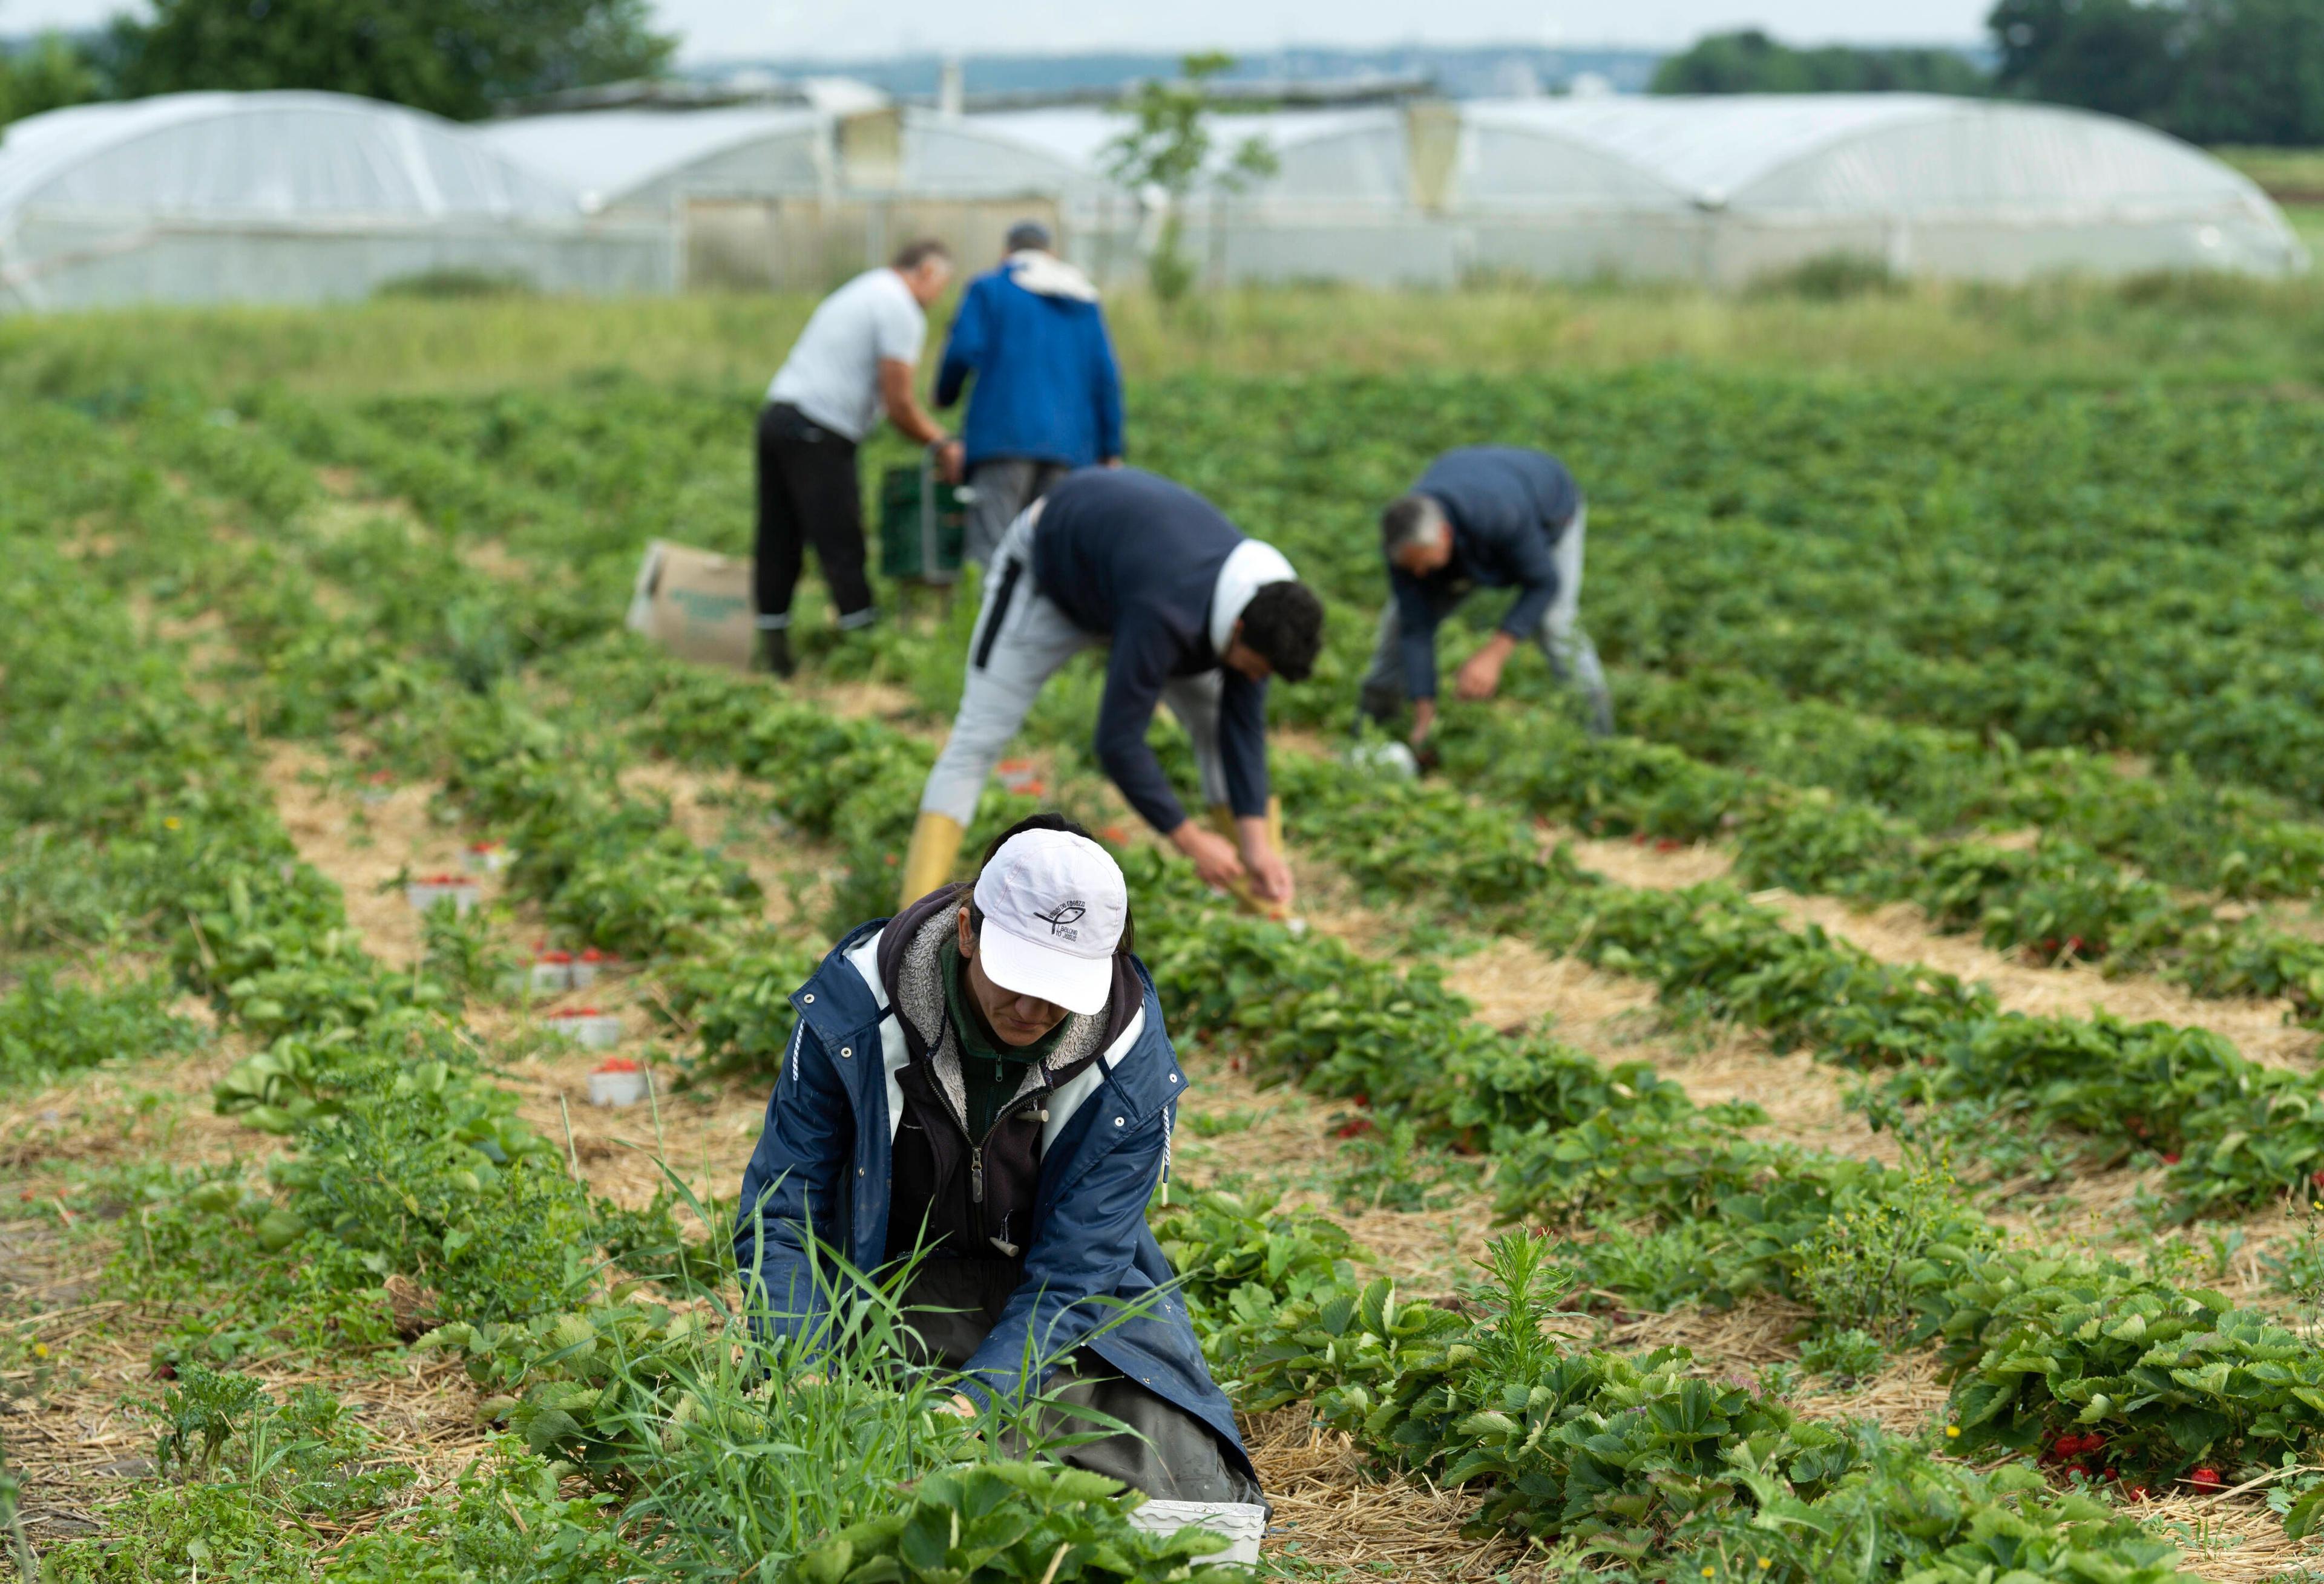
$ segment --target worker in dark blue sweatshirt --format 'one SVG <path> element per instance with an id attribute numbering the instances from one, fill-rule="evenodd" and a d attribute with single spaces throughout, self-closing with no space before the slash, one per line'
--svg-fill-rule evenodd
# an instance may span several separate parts
<path id="1" fill-rule="evenodd" d="M 1582 694 L 1596 734 L 1612 731 L 1610 698 L 1598 655 L 1578 620 L 1587 506 L 1572 473 L 1555 457 L 1528 448 L 1481 447 L 1452 450 L 1439 456 L 1408 493 L 1383 511 L 1381 527 L 1391 597 L 1382 614 L 1375 654 L 1360 689 L 1361 714 L 1386 725 L 1407 698 L 1415 709 L 1410 741 L 1416 749 L 1426 741 L 1436 718 L 1435 631 L 1445 618 L 1479 586 L 1514 586 L 1518 592 L 1496 631 L 1458 668 L 1454 690 L 1462 700 L 1486 700 L 1496 693 L 1505 662 L 1518 643 L 1530 640 L 1541 649 L 1555 677 Z"/>
<path id="2" fill-rule="evenodd" d="M 901 880 L 906 904 L 946 882 L 988 775 L 1051 676 L 1084 648 L 1111 649 L 1094 739 L 1097 760 L 1136 811 L 1192 860 L 1204 880 L 1265 911 L 1282 912 L 1291 901 L 1292 879 L 1281 852 L 1279 809 L 1268 794 L 1264 697 L 1272 675 L 1297 683 L 1309 676 L 1322 644 L 1323 606 L 1276 548 L 1246 536 L 1206 500 L 1182 486 L 1140 470 L 1089 468 L 1072 473 L 1009 526 L 994 555 L 971 643 L 964 694 L 951 733 L 927 782 Z M 1210 816 L 1209 827 L 1189 817 L 1146 739 L 1157 703 L 1167 703 L 1190 737 Z"/>
<path id="3" fill-rule="evenodd" d="M 971 282 L 955 316 L 942 358 L 935 394 L 936 407 L 951 408 L 973 375 L 963 437 L 969 493 L 964 559 L 985 566 L 1011 520 L 1067 473 L 1097 463 L 1116 465 L 1123 456 L 1123 408 L 1120 378 L 1094 287 L 1082 272 L 1054 255 L 1048 228 L 1029 219 L 1010 228 L 1001 265 Z"/>

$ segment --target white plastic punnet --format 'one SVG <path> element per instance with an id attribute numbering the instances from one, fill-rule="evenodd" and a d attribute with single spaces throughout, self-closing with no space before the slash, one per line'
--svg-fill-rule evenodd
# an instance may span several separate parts
<path id="1" fill-rule="evenodd" d="M 636 1104 L 645 1098 L 650 1089 L 650 1073 L 633 1064 L 616 1065 L 611 1063 L 588 1075 L 591 1103 L 600 1107 L 621 1107 Z"/>

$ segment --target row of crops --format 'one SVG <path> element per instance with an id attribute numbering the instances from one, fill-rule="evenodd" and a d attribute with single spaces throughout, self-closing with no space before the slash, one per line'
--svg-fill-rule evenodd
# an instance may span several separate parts
<path id="1" fill-rule="evenodd" d="M 643 962 L 703 1082 L 762 1078 L 819 937 L 770 928 L 747 871 L 683 838 L 621 772 L 648 756 L 732 770 L 837 861 L 829 923 L 880 914 L 958 663 L 959 625 L 895 626 L 826 666 L 906 683 L 921 722 L 838 718 L 747 679 L 688 671 L 604 634 L 645 531 L 732 542 L 740 521 L 733 402 L 610 381 L 564 394 L 317 408 L 258 391 L 231 408 L 152 395 L 12 413 L 5 530 L 25 571 L 8 589 L 8 944 L 30 969 L 0 1017 L 48 1037 L 7 1046 L 19 1082 L 106 1052 L 195 1042 L 170 1001 L 192 990 L 248 1050 L 216 1093 L 276 1156 L 106 1185 L 134 1218 L 107 1280 L 191 1301 L 162 1349 L 165 1480 L 44 1561 L 56 1577 L 144 1577 L 206 1561 L 248 1576 L 867 1579 L 1199 1577 L 1199 1561 L 1138 1537 L 1103 1493 L 1044 1467 L 997 1463 L 881 1357 L 879 1320 L 840 1367 L 778 1359 L 771 1386 L 731 1349 L 717 1209 L 675 1187 L 646 1211 L 599 1200 L 515 1110 L 463 1007 L 489 990 L 474 922 L 431 916 L 422 964 L 379 963 L 281 830 L 255 770 L 271 739 L 359 748 L 520 854 L 510 889 L 566 938 Z M 2317 486 L 2285 471 L 2279 410 L 2226 399 L 2180 417 L 2220 450 L 2163 442 L 2163 413 L 2077 394 L 1739 391 L 1665 373 L 1559 387 L 1259 384 L 1226 404 L 1195 386 L 1155 393 L 1151 457 L 1277 536 L 1333 594 L 1338 636 L 1316 686 L 1277 701 L 1294 717 L 1336 725 L 1369 629 L 1368 502 L 1442 437 L 1554 429 L 1605 503 L 1588 609 L 1650 741 L 1596 743 L 1526 698 L 1456 721 L 1443 783 L 1380 787 L 1295 751 L 1279 760 L 1297 849 L 1422 928 L 1518 936 L 1655 982 L 1678 1012 L 1712 1014 L 1864 1075 L 1866 1103 L 1932 1135 L 1990 1132 L 2048 1160 L 2153 1165 L 2156 1221 L 2224 1222 L 2307 1185 L 2324 1151 L 2317 1084 L 2197 1029 L 2005 1012 L 1987 990 L 1797 929 L 1729 881 L 1672 891 L 1619 886 L 1545 848 L 1536 822 L 1731 843 L 1748 882 L 1913 901 L 1998 945 L 2172 974 L 2202 994 L 2324 1004 L 2311 944 L 2264 905 L 2311 898 L 2320 841 L 2293 780 L 2159 723 L 2203 698 L 2198 676 L 2086 671 L 2070 711 L 1981 716 L 1969 692 L 2101 635 L 2070 609 L 1997 650 L 2034 546 L 2194 568 L 2225 648 L 2293 616 L 2223 568 L 2239 554 L 2283 557 Z M 1376 1464 L 1471 1491 L 1478 1523 L 1645 1577 L 2162 1579 L 2172 1558 L 2120 1505 L 2150 1490 L 2272 1477 L 2290 1531 L 2308 1528 L 2324 1351 L 2277 1319 L 2119 1261 L 2013 1240 L 1952 1177 L 1768 1140 L 1754 1106 L 1700 1106 L 1641 1063 L 1611 1069 L 1543 1031 L 1493 1031 L 1433 972 L 1220 911 L 1176 864 L 1124 850 L 1173 1029 L 1367 1117 L 1441 1165 L 1487 1159 L 1508 1236 L 1467 1307 L 1438 1308 L 1365 1275 L 1360 1250 L 1327 1220 L 1205 1195 L 1157 1211 L 1217 1371 L 1246 1411 L 1303 1401 Z M 1950 1388 L 1945 1412 L 1913 1436 L 1800 1419 L 1777 1394 L 1710 1377 L 1680 1350 L 1622 1357 L 1542 1329 L 1570 1288 L 1643 1309 L 1778 1296 L 1805 1307 L 1817 1335 L 1933 1350 Z M 328 1392 L 268 1394 L 235 1364 L 287 1344 L 329 1360 L 454 1357 L 510 1439 L 459 1484 L 414 1506 Z M 1054 690 L 1028 728 L 1055 765 L 1055 798 L 1097 816 L 1085 680 Z M 424 524 L 336 509 L 317 468 L 352 468 Z M 141 642 L 131 604 L 219 625 L 192 644 Z M 96 951 L 131 965 L 94 990 L 41 971 Z M 2125 777 L 2106 750 L 2186 750 L 2155 777 Z M 2030 514 L 2009 548 L 1977 543 L 1995 512 Z M 1350 456 L 1373 413 L 1399 450 Z M 1695 424 L 1696 450 L 1621 437 Z M 1797 666 L 1812 632 L 1845 668 Z M 991 829 L 1033 806 L 1004 796 L 983 811 Z M 522 573 L 462 555 L 489 539 Z M 1978 832 L 2035 824 L 2030 847 Z"/>

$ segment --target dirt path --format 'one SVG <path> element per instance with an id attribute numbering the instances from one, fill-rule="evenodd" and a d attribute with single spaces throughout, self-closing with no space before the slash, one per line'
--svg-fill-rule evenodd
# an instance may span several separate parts
<path id="1" fill-rule="evenodd" d="M 2149 974 L 2110 979 L 2087 965 L 2037 968 L 1963 935 L 1938 932 L 1916 906 L 1905 902 L 1858 910 L 1834 897 L 1803 897 L 1779 888 L 1753 893 L 1753 900 L 1773 908 L 1794 925 L 1816 924 L 1886 962 L 1919 963 L 1989 986 L 2004 1008 L 2035 1015 L 2088 1016 L 2096 1009 L 2132 1021 L 2157 1021 L 2218 1032 L 2254 1061 L 2301 1069 L 2313 1065 L 2324 1034 L 2288 1024 L 2289 1003 L 2280 999 L 2215 999 L 2200 998 Z M 1671 890 L 1728 874 L 1730 857 L 1710 844 L 1665 850 L 1625 841 L 1600 841 L 1568 834 L 1575 858 L 1583 867 L 1625 885 Z"/>

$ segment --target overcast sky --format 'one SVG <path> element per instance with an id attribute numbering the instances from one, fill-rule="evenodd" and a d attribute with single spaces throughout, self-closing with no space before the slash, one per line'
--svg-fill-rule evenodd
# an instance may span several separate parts
<path id="1" fill-rule="evenodd" d="M 1709 31 L 1756 24 L 1793 41 L 1965 42 L 1979 39 L 1991 0 L 1176 0 L 1170 5 L 1084 0 L 652 0 L 662 25 L 681 33 L 683 59 L 874 56 L 906 51 L 1060 51 L 1095 49 L 1259 49 L 1283 45 L 1502 42 L 1676 46 Z M 0 0 L 0 33 L 89 25 L 120 9 L 120 0 Z"/>

